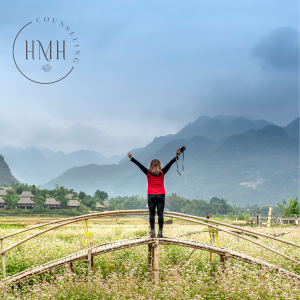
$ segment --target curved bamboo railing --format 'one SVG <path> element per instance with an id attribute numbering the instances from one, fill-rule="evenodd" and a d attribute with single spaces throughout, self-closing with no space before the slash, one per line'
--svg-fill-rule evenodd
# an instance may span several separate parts
<path id="1" fill-rule="evenodd" d="M 157 240 L 147 237 L 143 238 L 139 238 L 117 241 L 92 247 L 72 254 L 42 265 L 31 268 L 6 278 L 3 282 L 9 284 L 16 284 L 37 275 L 41 274 L 59 267 L 66 266 L 80 260 L 87 259 L 90 251 L 90 256 L 93 257 L 106 253 L 143 245 L 155 244 Z M 163 238 L 158 240 L 160 245 L 174 245 L 207 251 L 217 254 L 224 257 L 236 259 L 247 263 L 254 264 L 291 276 L 300 280 L 300 276 L 296 274 L 279 267 L 255 258 L 224 248 L 202 243 L 195 241 L 185 240 L 170 238 Z"/>
<path id="2" fill-rule="evenodd" d="M 74 221 L 74 222 L 101 217 L 105 217 L 123 215 L 148 215 L 150 211 L 146 210 L 125 210 L 123 211 L 113 211 L 84 215 L 58 220 L 42 224 L 35 226 L 4 236 L 0 236 L 0 240 L 3 240 L 9 237 L 19 234 L 42 227 L 48 226 L 53 224 L 60 223 L 70 220 Z M 205 223 L 213 223 L 219 225 L 236 229 L 241 230 L 241 228 L 237 226 L 217 221 L 196 216 L 190 215 L 174 212 L 165 212 L 164 215 L 168 214 L 171 218 L 176 218 L 176 216 L 180 216 L 192 219 L 196 219 L 204 221 Z M 300 245 L 286 240 L 264 234 L 247 229 L 243 228 L 242 231 L 250 233 L 274 240 L 294 246 L 300 248 Z M 210 227 L 210 224 L 205 224 L 205 225 Z M 64 225 L 70 224 L 69 222 Z M 53 227 L 54 230 L 57 227 Z M 0 252 L 0 255 L 2 255 L 2 252 Z"/>
<path id="3" fill-rule="evenodd" d="M 150 211 L 146 210 L 125 210 L 121 211 L 114 211 L 91 214 L 68 218 L 50 222 L 42 224 L 26 229 L 4 236 L 0 236 L 1 244 L 1 250 L 0 255 L 2 255 L 3 275 L 4 279 L 6 277 L 5 264 L 5 254 L 9 251 L 33 238 L 52 230 L 67 225 L 84 220 L 92 219 L 101 217 L 105 217 L 123 215 L 148 215 Z M 164 215 L 168 217 L 176 218 L 195 223 L 218 229 L 225 232 L 238 237 L 244 239 L 271 251 L 294 262 L 295 263 L 300 264 L 299 262 L 292 258 L 269 247 L 261 244 L 258 242 L 241 235 L 235 233 L 216 226 L 208 223 L 213 223 L 219 225 L 236 229 L 241 230 L 240 227 L 221 222 L 216 221 L 200 217 L 189 215 L 173 212 L 165 212 Z M 19 234 L 35 229 L 47 226 L 58 223 L 62 223 L 43 230 L 24 239 L 15 244 L 12 245 L 4 250 L 4 239 Z M 247 229 L 242 228 L 242 231 L 247 232 L 284 243 L 300 248 L 300 245 L 275 237 L 270 236 Z"/>

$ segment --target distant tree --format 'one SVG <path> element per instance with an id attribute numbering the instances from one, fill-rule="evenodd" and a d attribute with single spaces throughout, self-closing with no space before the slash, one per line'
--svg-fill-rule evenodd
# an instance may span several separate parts
<path id="1" fill-rule="evenodd" d="M 20 193 L 21 195 L 24 190 L 25 190 L 23 186 L 19 186 L 16 190 L 16 193 L 20 195 Z"/>
<path id="2" fill-rule="evenodd" d="M 97 189 L 94 195 L 94 197 L 96 197 L 100 199 L 104 200 L 108 198 L 108 194 L 104 191 L 99 191 L 101 190 Z"/>
<path id="3" fill-rule="evenodd" d="M 67 209 L 68 207 L 68 201 L 62 193 L 61 196 L 60 194 L 57 198 L 57 201 L 60 202 L 60 206 L 64 209 Z"/>
<path id="4" fill-rule="evenodd" d="M 86 197 L 86 194 L 83 192 L 81 190 L 78 197 L 80 197 L 78 198 L 82 200 L 83 199 Z"/>
<path id="5" fill-rule="evenodd" d="M 7 194 L 1 198 L 6 202 L 6 205 L 7 209 L 13 209 L 16 205 L 19 200 L 20 200 L 20 196 L 13 190 L 7 190 Z"/>
<path id="6" fill-rule="evenodd" d="M 283 199 L 283 203 L 281 204 L 278 203 L 278 205 L 280 209 L 282 212 L 283 217 L 299 217 L 300 215 L 300 202 L 299 204 L 298 199 L 297 197 L 294 201 L 292 197 L 289 197 L 287 201 Z"/>
<path id="7" fill-rule="evenodd" d="M 86 212 L 89 210 L 81 203 L 80 203 L 77 209 L 79 212 Z"/>
<path id="8" fill-rule="evenodd" d="M 217 204 L 221 203 L 221 199 L 217 198 L 218 197 L 213 197 L 212 199 L 211 197 L 210 203 L 212 204 L 219 203 Z"/>
<path id="9" fill-rule="evenodd" d="M 172 193 L 171 195 L 166 196 L 166 206 L 170 208 L 171 211 L 180 212 L 181 212 L 181 210 L 187 203 L 187 199 L 183 197 L 177 195 L 176 193 Z"/>
<path id="10" fill-rule="evenodd" d="M 47 208 L 47 205 L 45 203 L 45 198 L 42 196 L 38 196 L 36 197 L 35 198 L 35 202 L 33 206 L 33 211 L 36 212 L 43 212 L 43 210 Z"/>

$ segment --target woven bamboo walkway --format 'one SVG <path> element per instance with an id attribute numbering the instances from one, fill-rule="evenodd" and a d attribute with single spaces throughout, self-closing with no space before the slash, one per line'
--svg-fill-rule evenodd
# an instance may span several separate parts
<path id="1" fill-rule="evenodd" d="M 185 240 L 174 238 L 167 238 L 155 239 L 147 237 L 143 237 L 141 238 L 135 238 L 117 241 L 109 243 L 98 245 L 75 253 L 36 267 L 31 268 L 6 278 L 7 279 L 1 281 L 1 283 L 12 284 L 16 284 L 32 277 L 63 266 L 70 266 L 70 263 L 87 259 L 89 251 L 92 257 L 110 252 L 143 245 L 159 243 L 161 245 L 174 245 L 192 248 L 212 252 L 228 259 L 233 258 L 248 263 L 258 265 L 265 268 L 272 269 L 278 272 L 292 276 L 300 280 L 300 276 L 271 264 L 246 255 L 224 248 L 189 240 Z"/>

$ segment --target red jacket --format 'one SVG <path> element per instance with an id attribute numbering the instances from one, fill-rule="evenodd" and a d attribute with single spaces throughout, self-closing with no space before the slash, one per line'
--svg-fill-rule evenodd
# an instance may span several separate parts
<path id="1" fill-rule="evenodd" d="M 134 163 L 139 166 L 140 169 L 146 174 L 148 183 L 148 189 L 147 193 L 148 195 L 153 194 L 165 194 L 164 179 L 165 174 L 166 174 L 172 165 L 176 160 L 176 157 L 171 160 L 163 169 L 162 167 L 161 173 L 158 175 L 154 175 L 149 172 L 149 170 L 132 157 L 131 160 Z"/>

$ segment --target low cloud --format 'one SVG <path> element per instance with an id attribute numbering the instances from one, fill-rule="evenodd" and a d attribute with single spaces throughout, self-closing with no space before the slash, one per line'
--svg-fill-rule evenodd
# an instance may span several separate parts
<path id="1" fill-rule="evenodd" d="M 260 41 L 256 44 L 252 50 L 251 55 L 256 58 L 260 59 L 263 63 L 264 67 L 268 67 L 273 69 L 282 70 L 294 69 L 297 70 L 299 69 L 299 32 L 291 27 L 283 27 L 277 29 L 262 37 Z"/>
<path id="2" fill-rule="evenodd" d="M 132 145 L 144 146 L 145 141 L 138 136 L 130 135 L 110 135 L 105 132 L 95 124 L 74 123 L 70 124 L 56 123 L 56 125 L 46 123 L 39 120 L 32 120 L 21 118 L 17 118 L 13 120 L 6 119 L 3 115 L 0 122 L 0 147 L 6 146 L 8 145 L 17 148 L 24 148 L 34 146 L 48 148 L 55 151 L 62 151 L 66 153 L 82 149 L 89 150 L 94 150 L 103 154 L 108 157 L 117 154 L 121 154 L 125 153 L 132 148 Z"/>

